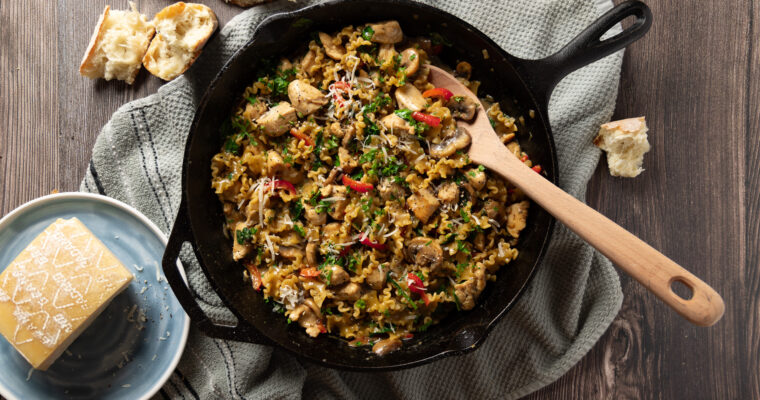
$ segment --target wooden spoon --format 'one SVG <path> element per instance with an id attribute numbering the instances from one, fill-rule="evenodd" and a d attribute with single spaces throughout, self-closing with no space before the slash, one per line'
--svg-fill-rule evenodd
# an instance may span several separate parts
<path id="1" fill-rule="evenodd" d="M 490 124 L 483 106 L 479 101 L 476 117 L 472 122 L 457 121 L 459 125 L 465 127 L 471 136 L 472 142 L 468 153 L 471 160 L 488 168 L 505 178 L 565 225 L 611 260 L 617 266 L 635 279 L 691 323 L 701 326 L 711 326 L 721 318 L 724 312 L 724 303 L 720 295 L 707 284 L 629 232 L 601 214 L 562 190 L 524 164 L 505 147 Z M 430 81 L 437 87 L 446 88 L 455 94 L 477 99 L 475 95 L 450 74 L 434 66 L 430 66 Z M 672 284 L 678 280 L 693 291 L 690 299 L 682 298 L 672 290 Z"/>

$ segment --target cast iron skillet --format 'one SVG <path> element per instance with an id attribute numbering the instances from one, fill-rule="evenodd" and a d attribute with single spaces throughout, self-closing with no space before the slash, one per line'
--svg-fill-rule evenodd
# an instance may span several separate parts
<path id="1" fill-rule="evenodd" d="M 224 139 L 218 130 L 235 106 L 242 92 L 255 78 L 254 73 L 260 60 L 272 56 L 288 55 L 306 46 L 313 31 L 335 31 L 347 25 L 394 19 L 400 22 L 406 36 L 423 36 L 438 31 L 454 45 L 445 48 L 441 55 L 446 64 L 453 66 L 459 60 L 468 60 L 473 66 L 474 78 L 482 82 L 480 93 L 491 94 L 511 116 L 525 116 L 525 125 L 520 126 L 520 142 L 532 159 L 543 166 L 548 180 L 558 183 L 556 154 L 547 112 L 549 96 L 556 83 L 572 71 L 621 49 L 644 35 L 651 25 L 651 12 L 643 3 L 636 1 L 622 3 L 601 17 L 554 55 L 540 60 L 525 60 L 509 55 L 474 27 L 452 15 L 432 7 L 404 0 L 336 0 L 268 18 L 260 25 L 250 42 L 233 56 L 216 76 L 200 102 L 186 144 L 182 178 L 182 199 L 163 259 L 163 268 L 174 292 L 198 329 L 211 337 L 278 346 L 304 358 L 327 366 L 355 370 L 388 370 L 417 366 L 446 356 L 463 354 L 476 348 L 496 323 L 516 301 L 540 263 L 553 229 L 554 219 L 536 205 L 532 206 L 527 228 L 521 233 L 520 256 L 500 271 L 496 282 L 490 282 L 473 310 L 452 315 L 441 323 L 407 341 L 402 349 L 382 357 L 375 356 L 368 348 L 353 348 L 341 339 L 325 335 L 312 339 L 296 324 L 287 325 L 285 317 L 273 312 L 261 295 L 242 279 L 242 267 L 231 258 L 231 242 L 223 233 L 224 218 L 220 202 L 211 188 L 210 159 L 221 147 Z M 178 272 L 176 260 L 185 241 L 190 243 L 210 284 L 238 319 L 237 326 L 217 325 L 204 314 Z M 611 28 L 628 16 L 634 17 L 634 23 L 621 33 L 605 40 L 599 38 Z M 535 118 L 528 118 L 529 110 L 535 110 Z M 483 49 L 489 53 L 488 59 L 484 59 Z"/>

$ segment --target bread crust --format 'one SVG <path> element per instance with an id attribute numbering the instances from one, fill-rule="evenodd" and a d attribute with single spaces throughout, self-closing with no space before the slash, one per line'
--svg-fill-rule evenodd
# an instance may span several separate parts
<path id="1" fill-rule="evenodd" d="M 88 72 L 93 66 L 92 62 L 98 44 L 102 38 L 104 30 L 104 23 L 110 11 L 110 6 L 106 4 L 104 11 L 101 15 L 96 25 L 96 27 L 91 37 L 91 39 L 80 64 L 79 71 L 82 76 L 93 78 L 97 78 L 99 76 L 93 76 Z"/>
<path id="2" fill-rule="evenodd" d="M 168 19 L 172 19 L 184 13 L 194 13 L 202 11 L 207 11 L 211 18 L 211 26 L 208 33 L 191 45 L 191 49 L 175 49 L 181 51 L 185 51 L 191 53 L 189 60 L 185 63 L 180 71 L 174 74 L 163 74 L 159 67 L 162 61 L 158 54 L 160 46 L 164 45 L 172 47 L 175 44 L 169 42 L 159 33 L 150 44 L 147 51 L 142 60 L 144 67 L 152 74 L 164 80 L 169 81 L 184 73 L 195 61 L 201 53 L 202 49 L 218 27 L 218 19 L 214 12 L 208 7 L 201 4 L 179 2 L 166 7 L 157 13 L 153 20 L 153 26 L 159 26 L 159 21 Z"/>

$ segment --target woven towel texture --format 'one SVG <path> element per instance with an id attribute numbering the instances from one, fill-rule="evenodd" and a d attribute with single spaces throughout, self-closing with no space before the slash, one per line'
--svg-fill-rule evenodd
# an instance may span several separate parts
<path id="1" fill-rule="evenodd" d="M 622 298 L 618 277 L 608 261 L 558 223 L 545 261 L 523 296 L 489 336 L 480 349 L 465 356 L 450 358 L 425 366 L 392 373 L 367 374 L 337 371 L 306 363 L 276 348 L 207 338 L 192 328 L 182 362 L 156 398 L 214 399 L 311 398 L 386 399 L 392 397 L 415 399 L 431 398 L 448 399 L 463 398 L 486 399 L 520 397 L 551 383 L 567 371 L 592 347 L 617 314 Z M 315 1 L 279 1 L 250 9 L 233 19 L 208 44 L 203 54 L 185 75 L 161 87 L 157 94 L 123 105 L 101 131 L 80 190 L 105 194 L 137 207 L 165 232 L 169 233 L 180 201 L 180 182 L 184 145 L 196 106 L 210 80 L 233 53 L 248 41 L 260 21 L 273 13 L 302 7 Z M 482 30 L 510 53 L 523 58 L 541 58 L 559 49 L 610 6 L 609 1 L 593 0 L 427 0 L 429 4 L 451 12 Z M 601 153 L 590 143 L 599 125 L 609 120 L 614 107 L 623 55 L 621 51 L 571 74 L 555 88 L 548 112 L 557 144 L 562 188 L 582 200 Z M 230 315 L 209 287 L 195 261 L 186 252 L 183 261 L 192 287 L 202 306 L 212 318 L 227 319 Z"/>

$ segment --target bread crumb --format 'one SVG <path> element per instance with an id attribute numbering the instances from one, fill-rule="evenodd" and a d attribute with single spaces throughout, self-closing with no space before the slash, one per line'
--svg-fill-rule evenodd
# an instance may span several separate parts
<path id="1" fill-rule="evenodd" d="M 613 176 L 634 178 L 644 171 L 642 167 L 644 154 L 650 150 L 648 139 L 645 117 L 638 117 L 614 121 L 601 125 L 599 133 L 593 141 L 595 145 L 607 153 L 607 161 L 610 173 Z"/>

